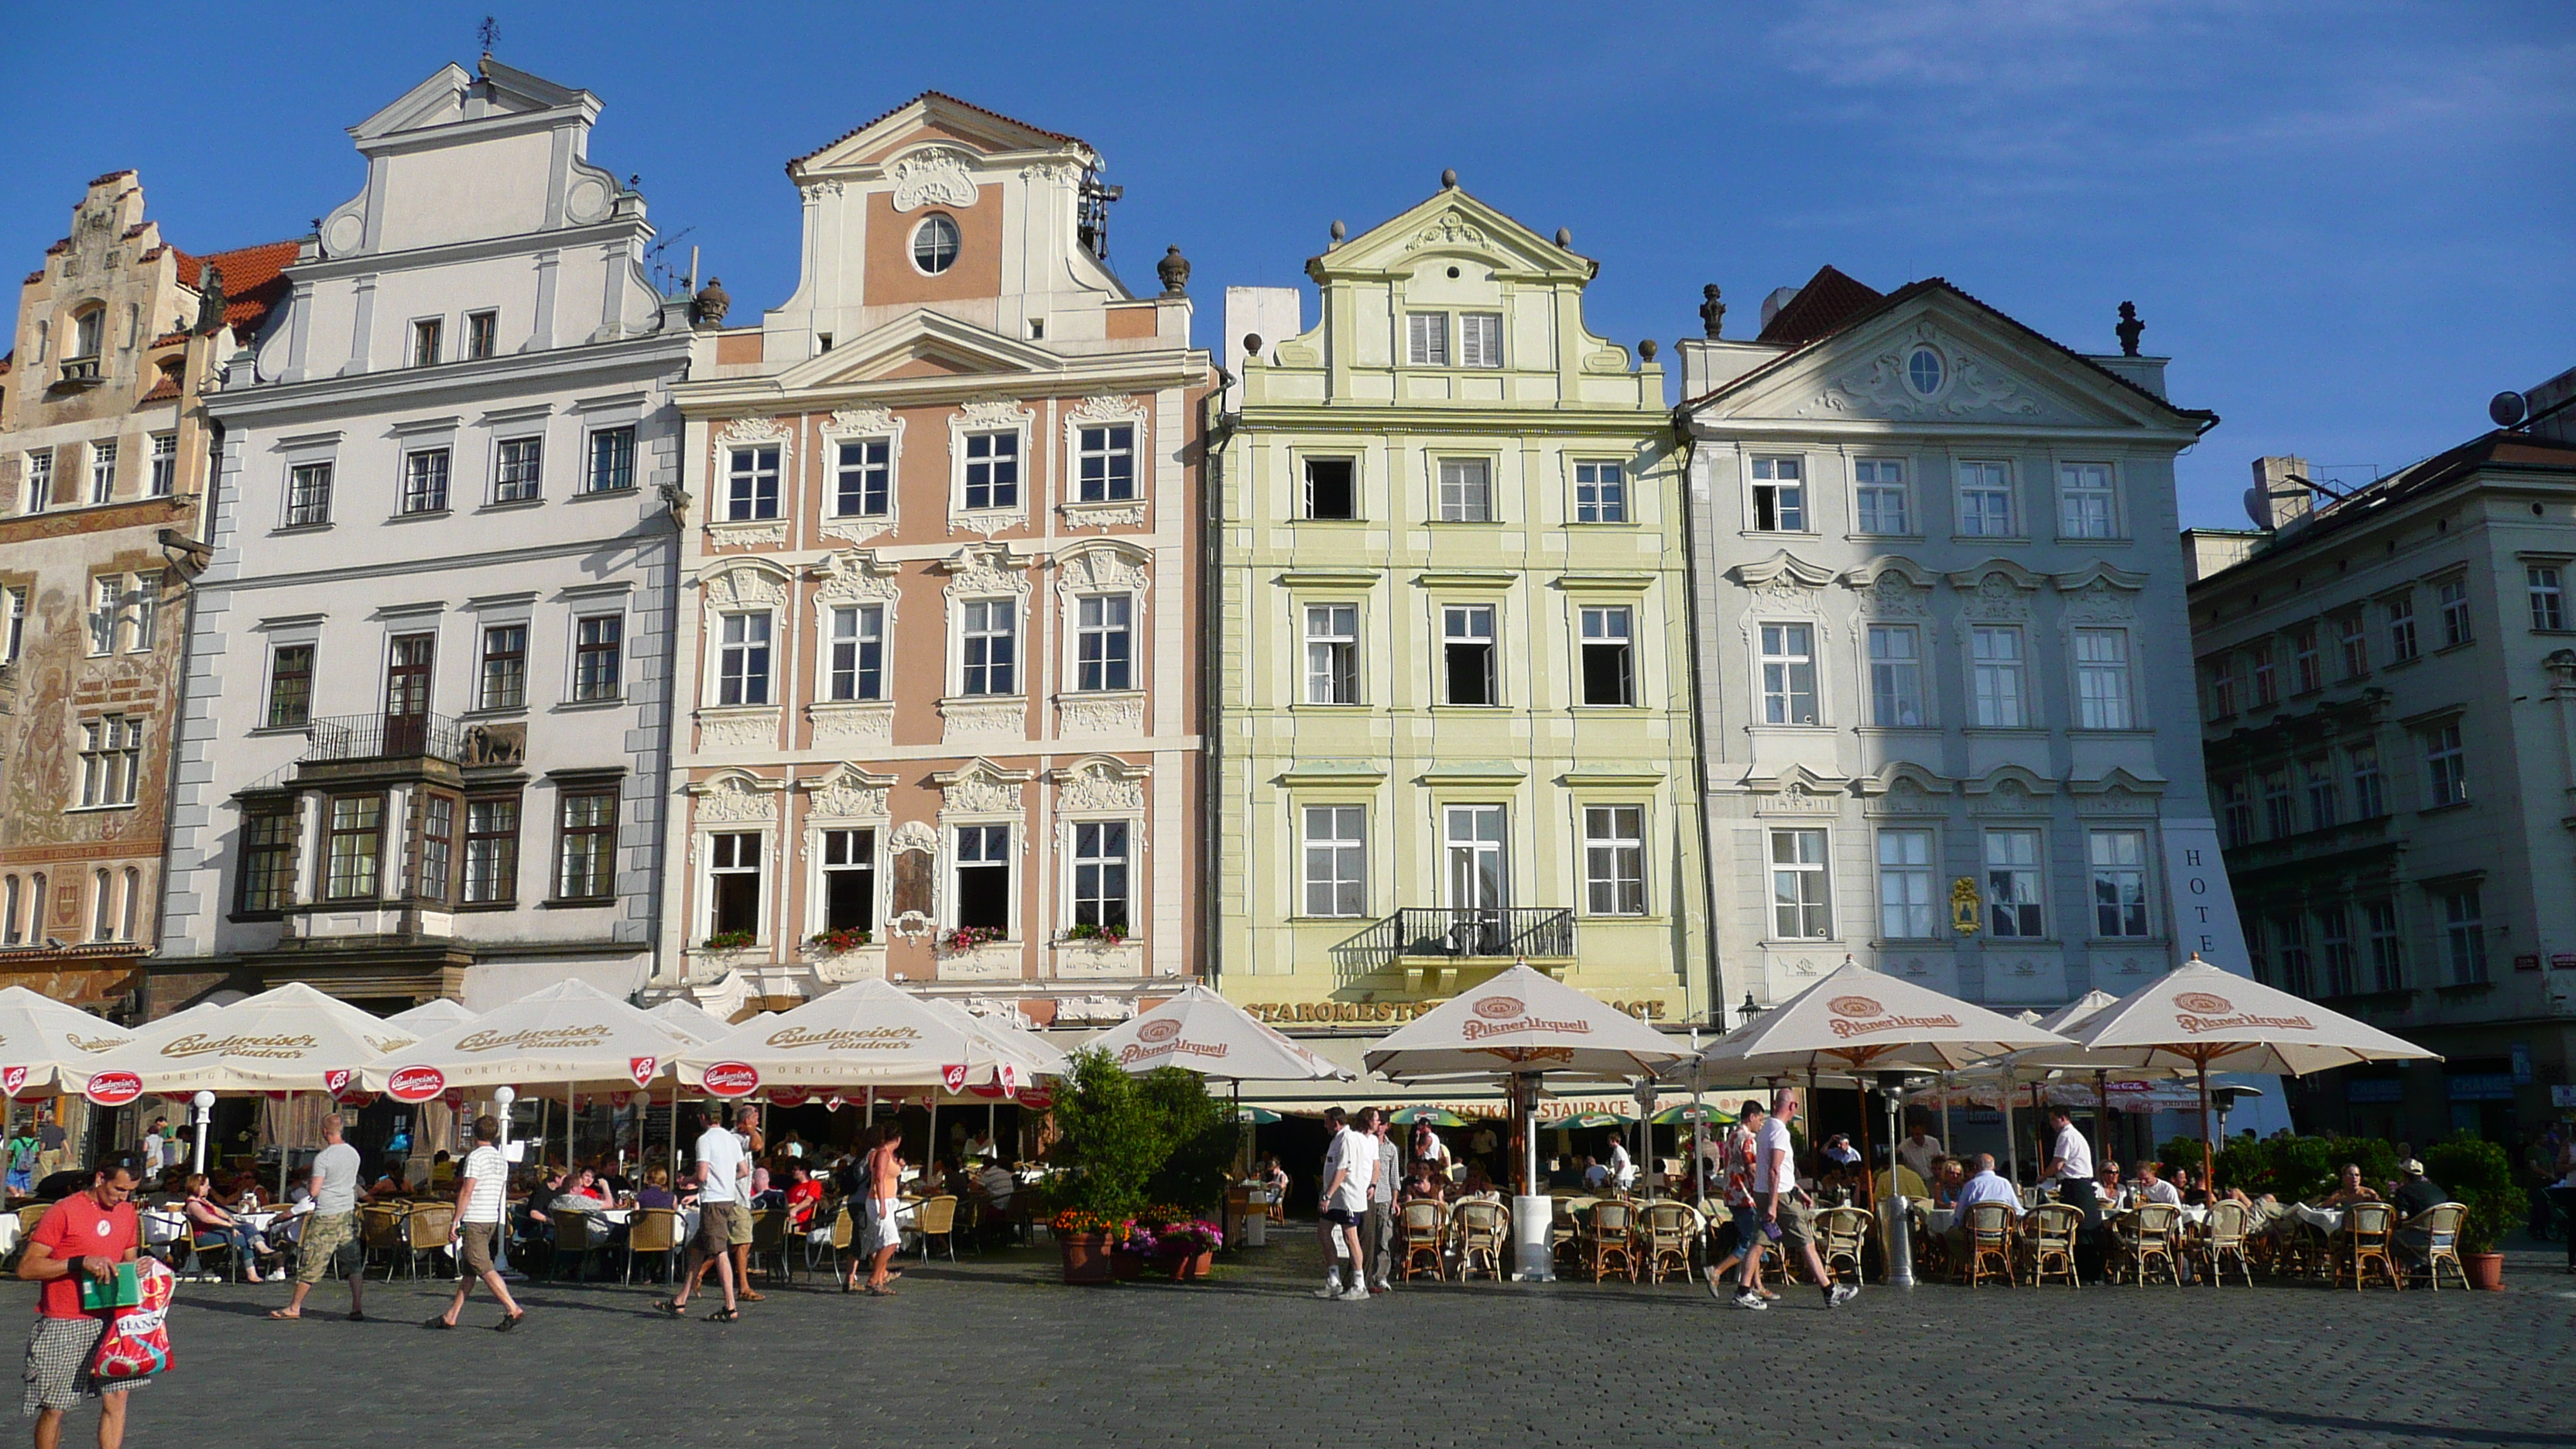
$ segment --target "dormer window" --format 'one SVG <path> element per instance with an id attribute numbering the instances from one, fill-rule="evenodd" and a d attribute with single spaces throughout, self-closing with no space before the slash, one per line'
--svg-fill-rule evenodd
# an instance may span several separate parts
<path id="1" fill-rule="evenodd" d="M 74 321 L 73 348 L 66 358 L 67 362 L 97 358 L 101 351 L 105 312 L 103 308 L 94 307 L 77 315 Z"/>
<path id="2" fill-rule="evenodd" d="M 943 274 L 955 264 L 961 248 L 961 234 L 954 220 L 945 214 L 933 213 L 920 223 L 913 234 L 912 253 L 915 266 L 926 275 Z"/>

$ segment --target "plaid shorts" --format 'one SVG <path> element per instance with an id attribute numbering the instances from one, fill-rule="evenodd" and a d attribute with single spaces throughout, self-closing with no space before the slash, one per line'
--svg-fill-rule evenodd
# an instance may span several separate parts
<path id="1" fill-rule="evenodd" d="M 318 1284 L 331 1266 L 333 1261 L 353 1240 L 355 1233 L 355 1214 L 325 1214 L 317 1212 L 307 1216 L 300 1231 L 296 1280 L 304 1284 Z"/>
<path id="2" fill-rule="evenodd" d="M 42 1409 L 68 1410 L 103 1393 L 121 1393 L 150 1381 L 140 1380 L 103 1385 L 89 1372 L 106 1322 L 97 1318 L 39 1318 L 28 1340 L 24 1378 L 26 1385 L 21 1414 L 32 1417 Z"/>

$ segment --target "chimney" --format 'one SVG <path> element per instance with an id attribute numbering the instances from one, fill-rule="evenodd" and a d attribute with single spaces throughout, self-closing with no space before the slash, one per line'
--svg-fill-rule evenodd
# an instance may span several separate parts
<path id="1" fill-rule="evenodd" d="M 1762 326 L 1767 329 L 1778 313 L 1796 299 L 1803 288 L 1792 286 L 1784 286 L 1773 290 L 1764 300 L 1761 307 Z"/>
<path id="2" fill-rule="evenodd" d="M 2255 459 L 2252 464 L 2253 486 L 2246 495 L 2247 513 L 2256 526 L 2270 533 L 2305 519 L 2312 510 L 2313 494 L 2304 481 L 2310 476 L 2307 460 L 2296 456 L 2268 456 Z"/>

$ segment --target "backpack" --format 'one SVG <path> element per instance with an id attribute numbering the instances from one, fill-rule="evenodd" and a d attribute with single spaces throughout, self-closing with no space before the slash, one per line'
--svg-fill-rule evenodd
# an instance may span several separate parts
<path id="1" fill-rule="evenodd" d="M 166 1320 L 176 1281 L 170 1269 L 157 1259 L 143 1257 L 135 1264 L 140 1302 L 135 1306 L 117 1310 L 102 1334 L 90 1369 L 95 1379 L 108 1383 L 140 1381 L 169 1368 L 170 1354 Z"/>

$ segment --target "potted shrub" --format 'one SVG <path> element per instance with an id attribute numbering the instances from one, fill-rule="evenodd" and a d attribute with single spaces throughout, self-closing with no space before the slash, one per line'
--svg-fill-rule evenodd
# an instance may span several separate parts
<path id="1" fill-rule="evenodd" d="M 1160 1256 L 1157 1265 L 1175 1281 L 1192 1281 L 1206 1277 L 1212 1269 L 1214 1254 L 1223 1244 L 1222 1230 L 1217 1224 L 1203 1219 L 1188 1219 L 1165 1223 L 1159 1236 Z"/>
<path id="2" fill-rule="evenodd" d="M 2503 1284 L 2503 1256 L 2496 1246 L 2518 1218 L 2528 1196 L 2514 1184 L 2511 1163 L 2501 1147 L 2463 1132 L 2425 1151 L 2426 1175 L 2464 1208 L 2460 1246 L 2463 1266 L 2472 1287 L 2501 1292 Z"/>
<path id="3" fill-rule="evenodd" d="M 1234 1132 L 1224 1106 L 1208 1095 L 1203 1081 L 1194 1074 L 1166 1067 L 1135 1077 L 1102 1051 L 1087 1049 L 1073 1053 L 1052 1107 L 1058 1136 L 1049 1158 L 1058 1173 L 1053 1200 L 1068 1226 L 1058 1232 L 1067 1282 L 1101 1282 L 1093 1258 L 1107 1258 L 1112 1275 L 1137 1276 L 1161 1251 L 1164 1220 L 1187 1222 L 1220 1200 Z"/>
<path id="4" fill-rule="evenodd" d="M 1080 1209 L 1065 1209 L 1049 1219 L 1050 1232 L 1059 1245 L 1064 1283 L 1073 1284 L 1098 1284 L 1112 1281 L 1113 1267 L 1110 1246 L 1113 1233 L 1121 1226 L 1114 1221 Z"/>
<path id="5" fill-rule="evenodd" d="M 1134 1281 L 1142 1277 L 1148 1263 L 1157 1259 L 1162 1251 L 1160 1235 L 1142 1218 L 1128 1221 L 1113 1240 L 1111 1250 L 1113 1275 L 1119 1282 Z"/>

